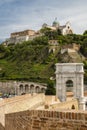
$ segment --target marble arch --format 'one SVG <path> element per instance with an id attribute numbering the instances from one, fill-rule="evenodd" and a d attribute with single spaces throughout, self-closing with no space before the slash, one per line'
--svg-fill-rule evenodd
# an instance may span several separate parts
<path id="1" fill-rule="evenodd" d="M 69 79 L 70 80 L 73 82 L 73 94 L 74 98 L 80 99 L 80 98 L 84 97 L 83 92 L 84 94 L 84 89 L 83 84 L 84 86 L 83 79 L 84 72 L 83 67 L 83 63 L 57 63 L 56 66 L 56 95 L 60 100 L 60 101 L 64 102 L 62 101 L 66 101 L 66 83 Z"/>

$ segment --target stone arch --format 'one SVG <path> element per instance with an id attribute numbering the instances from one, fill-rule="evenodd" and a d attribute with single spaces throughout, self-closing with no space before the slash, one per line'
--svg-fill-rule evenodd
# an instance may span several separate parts
<path id="1" fill-rule="evenodd" d="M 23 84 L 20 84 L 19 89 L 21 95 L 24 91 L 23 92 L 24 88 Z"/>
<path id="2" fill-rule="evenodd" d="M 40 92 L 40 87 L 38 86 L 35 87 L 35 92 L 38 93 Z"/>
<path id="3" fill-rule="evenodd" d="M 35 87 L 32 83 L 30 86 L 30 93 L 34 93 L 34 89 Z"/>
<path id="4" fill-rule="evenodd" d="M 20 85 L 19 88 L 20 86 L 20 91 L 23 91 L 23 85 L 21 83 Z"/>
<path id="5" fill-rule="evenodd" d="M 28 93 L 29 91 L 29 85 L 27 84 L 25 84 L 25 93 Z"/>
<path id="6" fill-rule="evenodd" d="M 84 72 L 83 67 L 83 63 L 60 63 L 56 64 L 56 97 L 57 95 L 61 102 L 62 101 L 66 101 L 66 95 L 67 97 L 66 91 L 66 89 L 67 91 L 66 86 L 71 86 L 72 88 L 72 90 L 74 98 L 81 99 L 79 98 L 83 97 L 84 93 L 84 89 L 83 82 L 84 80 L 83 79 L 84 75 L 83 77 Z M 69 85 L 67 84 L 70 83 Z"/>

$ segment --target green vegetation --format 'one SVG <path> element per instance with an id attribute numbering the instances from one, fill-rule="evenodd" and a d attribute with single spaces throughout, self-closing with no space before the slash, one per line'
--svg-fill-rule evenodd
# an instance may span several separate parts
<path id="1" fill-rule="evenodd" d="M 87 31 L 84 32 L 83 35 L 77 35 L 75 34 L 64 36 L 58 31 L 60 30 L 55 31 L 51 31 L 51 30 L 45 28 L 44 30 L 40 30 L 44 33 L 44 36 L 38 37 L 31 41 L 24 42 L 20 44 L 12 45 L 8 45 L 10 46 L 6 47 L 1 44 L 0 47 L 0 80 L 25 80 L 29 81 L 46 83 L 48 84 L 48 88 L 46 94 L 55 94 L 55 90 L 53 86 L 55 86 L 52 84 L 55 84 L 55 80 L 51 82 L 50 77 L 55 77 L 54 73 L 55 71 L 55 63 L 60 62 L 59 51 L 60 49 L 54 53 L 50 52 L 49 54 L 49 49 L 50 45 L 48 44 L 48 40 L 52 40 L 53 39 L 58 40 L 59 46 L 60 48 L 64 45 L 75 43 L 80 44 L 81 46 L 80 53 L 86 57 L 87 59 Z M 85 73 L 85 83 L 87 83 L 87 62 L 85 59 L 84 63 Z"/>

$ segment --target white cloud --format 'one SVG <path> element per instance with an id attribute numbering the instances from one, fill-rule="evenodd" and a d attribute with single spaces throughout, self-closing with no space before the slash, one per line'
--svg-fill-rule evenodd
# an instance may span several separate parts
<path id="1" fill-rule="evenodd" d="M 87 28 L 87 23 L 86 25 L 87 18 L 87 14 L 86 16 L 87 9 L 86 4 L 87 6 L 87 1 L 85 0 L 72 0 L 74 1 L 68 0 L 60 0 L 62 1 L 54 0 L 47 0 L 49 1 L 43 0 L 32 0 L 29 4 L 29 0 L 24 0 L 26 1 L 24 5 L 17 5 L 17 2 L 14 7 L 14 5 L 8 5 L 13 7 L 9 8 L 11 7 L 4 9 L 6 10 L 4 11 L 9 10 L 10 14 L 6 16 L 6 15 L 3 14 L 3 17 L 1 17 L 0 24 L 0 38 L 5 38 L 9 37 L 11 32 L 23 30 L 28 29 L 33 29 L 38 30 L 44 22 L 48 24 L 52 24 L 53 20 L 54 20 L 56 16 L 58 20 L 61 25 L 65 24 L 68 21 L 70 21 L 72 25 L 73 29 L 75 33 L 83 33 Z M 17 0 L 2 0 L 4 1 L 0 1 L 0 5 L 2 4 L 16 2 L 14 1 L 19 1 Z M 3 25 L 2 26 L 2 21 L 5 24 Z M 83 2 L 84 1 L 86 2 Z"/>

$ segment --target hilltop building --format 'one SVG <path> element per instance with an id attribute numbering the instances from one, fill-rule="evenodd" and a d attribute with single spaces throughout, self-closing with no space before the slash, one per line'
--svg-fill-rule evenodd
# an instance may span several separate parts
<path id="1" fill-rule="evenodd" d="M 69 21 L 64 25 L 61 26 L 57 20 L 57 17 L 52 24 L 52 26 L 48 25 L 45 23 L 42 25 L 42 28 L 46 28 L 45 27 L 49 28 L 54 31 L 55 30 L 59 29 L 60 30 L 62 35 L 73 34 L 73 30 L 71 26 L 71 23 Z"/>
<path id="2" fill-rule="evenodd" d="M 24 41 L 33 40 L 35 38 L 43 35 L 40 31 L 39 29 L 38 31 L 32 30 L 25 30 L 18 32 L 14 32 L 10 34 L 10 38 L 6 39 L 6 40 L 3 44 L 7 46 L 7 45 L 11 44 L 15 44 L 20 43 Z M 73 30 L 72 30 L 70 22 L 67 22 L 65 25 L 61 26 L 60 27 L 59 21 L 58 23 L 56 18 L 52 24 L 52 26 L 48 25 L 45 23 L 43 24 L 41 29 L 46 27 L 51 29 L 53 31 L 57 30 L 58 29 L 59 29 L 62 35 L 72 34 L 73 32 Z"/>
<path id="3" fill-rule="evenodd" d="M 5 41 L 4 45 L 15 44 L 20 43 L 24 41 L 32 40 L 37 37 L 41 35 L 40 34 L 39 32 L 35 32 L 35 30 L 23 30 L 25 31 L 15 32 L 14 32 L 10 34 L 10 38 L 6 39 L 6 41 Z"/>

